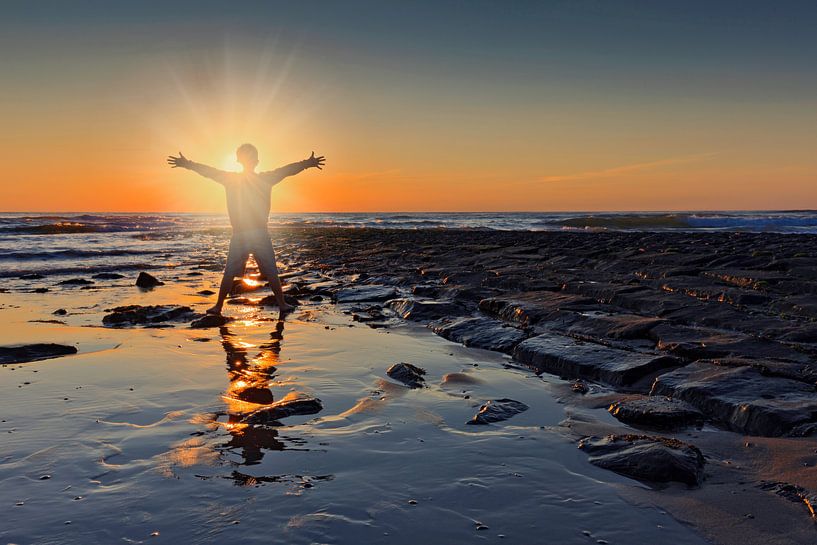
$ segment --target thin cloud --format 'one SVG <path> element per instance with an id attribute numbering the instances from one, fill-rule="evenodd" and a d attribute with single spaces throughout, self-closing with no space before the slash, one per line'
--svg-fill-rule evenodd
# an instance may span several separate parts
<path id="1" fill-rule="evenodd" d="M 669 166 L 689 163 L 703 160 L 718 154 L 714 152 L 659 160 L 625 165 L 606 169 L 563 175 L 546 176 L 538 179 L 541 182 L 552 182 L 575 181 L 602 178 L 606 178 Z"/>

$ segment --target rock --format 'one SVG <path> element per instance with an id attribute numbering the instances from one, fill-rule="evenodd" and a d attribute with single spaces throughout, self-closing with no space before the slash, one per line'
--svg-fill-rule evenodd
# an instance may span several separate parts
<path id="1" fill-rule="evenodd" d="M 466 424 L 473 425 L 482 425 L 507 420 L 515 415 L 528 410 L 529 407 L 524 403 L 510 399 L 503 398 L 496 400 L 491 400 L 482 405 L 477 414 Z"/>
<path id="2" fill-rule="evenodd" d="M 362 322 L 366 322 L 378 320 L 383 320 L 387 318 L 387 316 L 383 314 L 383 308 L 377 305 L 355 307 L 351 309 L 352 316 L 354 321 Z"/>
<path id="3" fill-rule="evenodd" d="M 608 315 L 600 315 L 590 316 L 586 313 L 567 329 L 569 334 L 579 336 L 587 336 L 599 339 L 605 338 L 626 340 L 643 339 L 648 339 L 652 329 L 665 321 L 663 319 L 623 313 Z"/>
<path id="4" fill-rule="evenodd" d="M 630 385 L 651 374 L 680 365 L 679 361 L 672 357 L 641 353 L 611 348 L 601 345 L 577 341 L 569 337 L 548 333 L 529 338 L 518 345 L 513 354 L 514 359 L 539 373 L 545 372 L 556 374 L 565 378 L 584 378 L 617 386 Z"/>
<path id="5" fill-rule="evenodd" d="M 244 417 L 240 422 L 250 425 L 280 425 L 279 420 L 290 416 L 299 415 L 309 415 L 318 413 L 323 409 L 322 404 L 319 399 L 311 397 L 298 393 L 290 393 L 281 400 L 259 409 Z"/>
<path id="6" fill-rule="evenodd" d="M 376 302 L 385 301 L 396 296 L 397 292 L 395 288 L 391 286 L 379 285 L 356 285 L 338 290 L 335 294 L 336 303 Z"/>
<path id="7" fill-rule="evenodd" d="M 36 288 L 32 291 L 35 293 L 45 293 L 49 292 L 49 290 L 48 288 L 40 287 L 41 288 Z"/>
<path id="8" fill-rule="evenodd" d="M 484 317 L 474 317 L 472 318 L 463 318 L 451 321 L 447 320 L 438 321 L 429 325 L 436 334 L 455 342 L 460 342 L 466 346 L 502 352 L 511 353 L 514 347 L 526 337 L 525 331 L 496 320 Z"/>
<path id="9" fill-rule="evenodd" d="M 515 322 L 525 326 L 532 325 L 549 317 L 554 313 L 563 310 L 572 310 L 577 311 L 594 309 L 599 306 L 596 301 L 590 298 L 562 292 L 534 292 L 516 295 L 511 298 L 501 297 L 493 297 L 484 299 L 479 302 L 479 309 L 484 312 L 510 322 Z"/>
<path id="10" fill-rule="evenodd" d="M 204 289 L 197 292 L 195 292 L 199 295 L 206 296 L 214 295 L 216 292 L 212 290 L 208 289 Z"/>
<path id="11" fill-rule="evenodd" d="M 798 428 L 817 421 L 817 396 L 814 385 L 785 378 L 764 376 L 758 369 L 751 367 L 724 367 L 705 362 L 697 362 L 657 377 L 653 385 L 651 394 L 668 396 L 685 401 L 696 407 L 711 419 L 734 431 L 751 435 L 770 436 L 780 436 L 793 432 Z"/>
<path id="12" fill-rule="evenodd" d="M 463 309 L 460 305 L 449 301 L 420 301 L 412 299 L 396 299 L 389 302 L 388 306 L 398 314 L 403 319 L 428 321 L 457 315 L 461 313 Z"/>
<path id="13" fill-rule="evenodd" d="M 425 382 L 423 377 L 426 373 L 425 370 L 417 366 L 407 363 L 397 363 L 388 368 L 386 372 L 388 376 L 403 383 L 412 388 L 420 388 L 424 386 Z"/>
<path id="14" fill-rule="evenodd" d="M 250 403 L 265 405 L 272 404 L 274 401 L 273 396 L 269 388 L 251 385 L 241 389 L 233 391 L 231 395 L 236 399 Z"/>
<path id="15" fill-rule="evenodd" d="M 579 443 L 579 448 L 588 453 L 590 463 L 617 473 L 638 479 L 656 482 L 678 481 L 691 486 L 699 486 L 703 478 L 703 469 L 705 461 L 699 449 L 692 445 L 670 438 L 642 435 L 609 435 L 603 438 L 592 437 L 584 439 Z"/>
<path id="16" fill-rule="evenodd" d="M 104 280 L 109 280 L 120 279 L 126 277 L 122 274 L 109 272 L 103 272 L 92 275 L 92 278 Z"/>
<path id="17" fill-rule="evenodd" d="M 191 328 L 204 328 L 219 327 L 223 326 L 233 319 L 222 315 L 207 314 L 197 319 L 192 321 L 190 325 Z"/>
<path id="18" fill-rule="evenodd" d="M 650 331 L 650 335 L 657 343 L 657 348 L 689 359 L 705 359 L 729 357 L 744 354 L 757 358 L 768 358 L 787 359 L 793 361 L 808 361 L 808 356 L 780 343 L 750 336 L 742 333 L 690 327 L 678 325 L 662 324 L 655 327 Z"/>
<path id="19" fill-rule="evenodd" d="M 148 306 L 132 305 L 110 308 L 110 314 L 103 316 L 103 324 L 118 327 L 132 325 L 148 325 L 171 321 L 190 321 L 198 315 L 188 306 L 162 305 Z"/>
<path id="20" fill-rule="evenodd" d="M 246 299 L 246 302 L 242 303 L 243 304 L 262 306 L 266 306 L 270 307 L 278 305 L 277 301 L 274 295 L 271 294 L 261 298 L 261 299 L 254 303 L 251 299 Z M 294 297 L 285 294 L 284 299 L 287 303 L 293 306 L 298 306 L 300 303 L 300 301 Z"/>
<path id="21" fill-rule="evenodd" d="M 67 313 L 66 309 L 61 308 L 52 312 L 53 315 L 58 315 L 62 316 L 67 315 Z"/>
<path id="22" fill-rule="evenodd" d="M 412 294 L 419 297 L 437 297 L 442 292 L 442 288 L 437 285 L 415 285 L 412 289 Z"/>
<path id="23" fill-rule="evenodd" d="M 685 402 L 661 396 L 643 396 L 637 398 L 623 399 L 610 405 L 608 411 L 616 418 L 624 423 L 638 427 L 663 430 L 673 430 L 692 425 L 703 423 L 703 414 L 694 407 Z"/>
<path id="24" fill-rule="evenodd" d="M 136 282 L 136 286 L 146 289 L 150 289 L 165 284 L 155 277 L 143 271 L 139 273 Z"/>
<path id="25" fill-rule="evenodd" d="M 35 273 L 28 273 L 26 274 L 20 275 L 18 278 L 22 280 L 37 280 L 45 278 L 45 276 L 41 274 Z"/>
<path id="26" fill-rule="evenodd" d="M 801 486 L 783 482 L 771 482 L 763 481 L 759 486 L 761 489 L 771 491 L 778 495 L 791 501 L 804 504 L 808 512 L 812 518 L 817 518 L 817 494 Z"/>
<path id="27" fill-rule="evenodd" d="M 74 278 L 66 280 L 58 282 L 58 285 L 90 285 L 95 283 L 90 280 L 79 278 Z"/>
<path id="28" fill-rule="evenodd" d="M 318 282 L 308 283 L 301 286 L 300 291 L 306 294 L 330 296 L 338 290 L 343 285 L 339 282 L 334 280 L 323 280 Z"/>
<path id="29" fill-rule="evenodd" d="M 15 346 L 6 346 L 0 347 L 0 364 L 22 363 L 27 362 L 48 359 L 77 353 L 77 348 L 73 346 L 64 345 L 49 343 L 40 343 L 36 344 Z"/>
<path id="30" fill-rule="evenodd" d="M 571 386 L 571 391 L 583 395 L 587 394 L 589 391 L 589 387 L 584 381 L 580 379 L 576 379 Z"/>

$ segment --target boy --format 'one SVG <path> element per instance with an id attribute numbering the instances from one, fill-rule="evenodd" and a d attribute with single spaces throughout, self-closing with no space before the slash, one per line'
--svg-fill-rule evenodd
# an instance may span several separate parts
<path id="1" fill-rule="evenodd" d="M 315 167 L 321 170 L 325 163 L 324 156 L 315 157 L 314 151 L 308 159 L 287 165 L 272 171 L 256 173 L 255 169 L 258 163 L 258 151 L 252 144 L 243 144 L 236 151 L 237 160 L 244 167 L 242 172 L 228 172 L 191 161 L 180 152 L 178 157 L 169 156 L 167 162 L 174 168 L 186 168 L 223 185 L 226 191 L 228 215 L 233 230 L 225 269 L 215 305 L 207 310 L 207 314 L 221 314 L 225 298 L 232 288 L 234 278 L 243 274 L 246 261 L 251 253 L 254 257 L 261 272 L 268 280 L 282 315 L 294 308 L 285 302 L 274 253 L 267 227 L 270 205 L 271 188 L 285 178 L 296 174 L 308 168 Z"/>

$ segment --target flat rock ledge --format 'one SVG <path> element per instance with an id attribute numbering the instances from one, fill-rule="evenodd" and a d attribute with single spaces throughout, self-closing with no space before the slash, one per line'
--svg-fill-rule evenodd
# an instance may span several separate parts
<path id="1" fill-rule="evenodd" d="M 697 362 L 657 377 L 654 381 L 651 394 L 656 395 L 665 395 L 688 402 L 709 417 L 731 430 L 750 435 L 769 436 L 793 435 L 800 436 L 812 434 L 817 426 L 817 392 L 814 385 L 786 378 L 765 376 L 756 368 L 747 366 L 737 367 L 720 366 L 709 362 Z"/>
<path id="2" fill-rule="evenodd" d="M 547 372 L 569 379 L 584 378 L 616 386 L 625 386 L 630 385 L 651 374 L 679 366 L 680 361 L 672 357 L 627 351 L 593 343 L 578 341 L 572 338 L 556 334 L 546 333 L 528 339 L 520 343 L 513 352 L 513 359 L 539 373 Z"/>
<path id="3" fill-rule="evenodd" d="M 386 372 L 388 376 L 403 383 L 411 388 L 421 388 L 425 386 L 425 381 L 424 376 L 426 373 L 425 369 L 419 367 L 408 363 L 397 363 L 388 368 Z"/>
<path id="4" fill-rule="evenodd" d="M 430 328 L 437 334 L 449 340 L 462 343 L 466 346 L 502 352 L 510 354 L 516 345 L 525 339 L 527 335 L 525 331 L 496 320 L 484 317 L 474 317 L 452 320 L 443 320 L 429 324 Z"/>
<path id="5" fill-rule="evenodd" d="M 199 316 L 190 307 L 173 305 L 153 305 L 149 306 L 129 305 L 109 309 L 109 313 L 103 317 L 103 324 L 112 327 L 125 327 L 137 325 L 151 326 L 168 322 L 183 322 L 192 320 Z"/>
<path id="6" fill-rule="evenodd" d="M 338 290 L 335 294 L 336 303 L 378 302 L 382 302 L 397 296 L 397 291 L 395 287 L 390 286 L 371 284 L 373 285 L 355 285 Z"/>
<path id="7" fill-rule="evenodd" d="M 797 503 L 803 503 L 812 519 L 817 519 L 817 494 L 801 486 L 788 483 L 775 481 L 773 482 L 764 481 L 759 487 L 764 490 L 771 491 L 780 496 Z"/>
<path id="8" fill-rule="evenodd" d="M 702 424 L 704 419 L 704 414 L 688 403 L 678 400 L 661 396 L 642 396 L 637 398 L 623 399 L 610 405 L 608 411 L 616 418 L 622 422 L 631 426 L 659 430 L 676 430 L 690 426 Z"/>
<path id="9" fill-rule="evenodd" d="M 60 357 L 77 353 L 77 348 L 73 346 L 48 343 L 40 343 L 36 344 L 15 346 L 6 346 L 0 347 L 0 364 L 6 364 L 23 363 L 27 362 Z"/>
<path id="10" fill-rule="evenodd" d="M 399 317 L 405 320 L 409 320 L 430 321 L 451 316 L 455 316 L 463 312 L 463 307 L 451 301 L 418 300 L 412 299 L 402 298 L 390 301 L 388 305 Z"/>
<path id="11" fill-rule="evenodd" d="M 280 420 L 284 418 L 296 415 L 309 415 L 319 413 L 323 408 L 321 400 L 304 394 L 295 393 L 288 395 L 279 401 L 258 409 L 247 415 L 240 422 L 248 425 L 273 426 L 281 425 Z"/>
<path id="12" fill-rule="evenodd" d="M 472 425 L 484 425 L 507 420 L 514 416 L 523 412 L 529 409 L 527 405 L 518 401 L 506 398 L 490 400 L 481 406 L 478 412 L 467 424 Z"/>
<path id="13" fill-rule="evenodd" d="M 671 438 L 643 435 L 609 435 L 603 438 L 591 437 L 581 440 L 578 447 L 588 453 L 590 463 L 629 477 L 654 482 L 665 482 L 676 481 L 692 486 L 699 486 L 703 479 L 704 457 L 697 447 Z"/>

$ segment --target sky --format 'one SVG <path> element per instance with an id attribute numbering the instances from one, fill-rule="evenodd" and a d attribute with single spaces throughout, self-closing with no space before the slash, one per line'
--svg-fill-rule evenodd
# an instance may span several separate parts
<path id="1" fill-rule="evenodd" d="M 310 169 L 274 188 L 272 209 L 283 212 L 392 211 L 536 211 L 817 209 L 817 3 L 801 1 L 537 1 L 333 2 L 113 1 L 5 0 L 0 7 L 0 211 L 224 212 L 223 188 L 191 172 L 167 168 L 165 157 L 180 150 L 192 160 L 235 171 L 234 148 L 247 141 L 259 147 L 262 171 L 303 159 L 313 151 L 328 158 L 325 170 Z"/>

